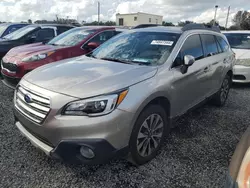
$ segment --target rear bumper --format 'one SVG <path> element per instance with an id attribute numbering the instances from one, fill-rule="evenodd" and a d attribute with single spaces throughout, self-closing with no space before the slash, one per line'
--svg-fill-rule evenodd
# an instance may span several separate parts
<path id="1" fill-rule="evenodd" d="M 45 143 L 40 139 L 31 133 L 16 119 L 16 123 L 15 123 L 17 127 L 23 136 L 27 138 L 31 143 L 34 146 L 44 152 L 47 156 L 64 161 L 70 163 L 75 163 L 80 164 L 78 163 L 91 164 L 102 164 L 108 161 L 109 159 L 117 157 L 124 156 L 128 153 L 128 148 L 123 148 L 118 150 L 113 147 L 109 142 L 103 139 L 92 139 L 70 140 L 64 140 L 59 143 L 56 147 L 52 147 L 49 145 Z M 81 146 L 86 146 L 89 148 L 94 152 L 95 156 L 93 159 L 88 159 L 84 157 L 80 154 L 80 150 Z"/>
<path id="2" fill-rule="evenodd" d="M 234 67 L 234 71 L 233 82 L 238 83 L 249 83 L 250 81 L 250 66 L 236 65 Z"/>

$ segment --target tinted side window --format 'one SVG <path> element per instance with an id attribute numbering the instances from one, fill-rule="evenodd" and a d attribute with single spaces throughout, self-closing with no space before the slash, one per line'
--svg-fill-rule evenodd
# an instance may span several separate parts
<path id="1" fill-rule="evenodd" d="M 217 36 L 217 39 L 222 50 L 224 52 L 228 51 L 229 47 L 228 43 L 221 37 Z"/>
<path id="2" fill-rule="evenodd" d="M 106 31 L 102 32 L 97 35 L 88 42 L 95 42 L 101 44 L 113 37 L 115 35 L 114 31 Z"/>
<path id="3" fill-rule="evenodd" d="M 204 47 L 205 53 L 205 55 L 206 57 L 218 54 L 219 53 L 217 45 L 215 40 L 215 36 L 206 34 L 207 35 L 201 35 L 202 42 Z"/>
<path id="4" fill-rule="evenodd" d="M 70 29 L 72 28 L 66 27 L 57 27 L 57 35 L 59 35 L 69 30 Z"/>
<path id="5" fill-rule="evenodd" d="M 50 28 L 43 28 L 45 29 L 41 29 L 37 32 L 36 37 L 36 41 L 44 41 L 49 40 L 55 37 L 54 29 Z"/>
<path id="6" fill-rule="evenodd" d="M 191 35 L 193 36 L 188 37 L 184 43 L 179 54 L 178 54 L 176 58 L 173 66 L 175 67 L 183 64 L 185 54 L 186 55 L 190 55 L 194 57 L 196 61 L 197 60 L 202 59 L 204 56 L 201 41 L 199 35 Z"/>

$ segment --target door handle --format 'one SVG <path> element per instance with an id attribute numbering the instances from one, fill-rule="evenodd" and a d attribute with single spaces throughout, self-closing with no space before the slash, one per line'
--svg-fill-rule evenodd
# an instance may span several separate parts
<path id="1" fill-rule="evenodd" d="M 216 65 L 220 62 L 216 62 L 211 65 Z"/>
<path id="2" fill-rule="evenodd" d="M 207 68 L 204 68 L 204 71 L 205 73 L 209 71 L 209 67 L 205 67 Z"/>

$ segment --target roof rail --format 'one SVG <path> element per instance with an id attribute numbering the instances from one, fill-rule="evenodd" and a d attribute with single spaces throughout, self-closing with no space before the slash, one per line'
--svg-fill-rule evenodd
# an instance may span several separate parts
<path id="1" fill-rule="evenodd" d="M 191 23 L 193 24 L 188 24 L 183 27 L 182 30 L 182 31 L 195 30 L 199 29 L 202 30 L 208 30 L 218 32 L 220 33 L 221 32 L 219 27 L 218 26 L 214 26 L 207 24 L 197 24 Z"/>
<path id="2" fill-rule="evenodd" d="M 141 24 L 139 25 L 138 25 L 132 28 L 133 29 L 145 28 L 152 27 L 156 27 L 161 25 L 155 24 Z"/>

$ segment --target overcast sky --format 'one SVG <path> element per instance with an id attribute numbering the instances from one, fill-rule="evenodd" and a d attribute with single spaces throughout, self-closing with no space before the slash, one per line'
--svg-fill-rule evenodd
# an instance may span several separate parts
<path id="1" fill-rule="evenodd" d="M 176 23 L 181 20 L 192 20 L 196 22 L 207 22 L 214 18 L 214 6 L 219 5 L 218 14 L 218 19 L 221 25 L 225 24 L 227 9 L 229 5 L 231 6 L 230 23 L 234 14 L 239 10 L 250 10 L 250 0 L 99 0 L 101 4 L 101 20 L 105 21 L 110 20 L 115 20 L 115 13 L 126 13 L 143 12 L 161 15 L 164 15 L 164 20 Z M 34 21 L 40 19 L 54 20 L 57 13 L 61 17 L 78 18 L 79 23 L 84 20 L 88 22 L 97 20 L 97 0 L 0 0 L 0 21 L 25 21 L 30 18 Z"/>

